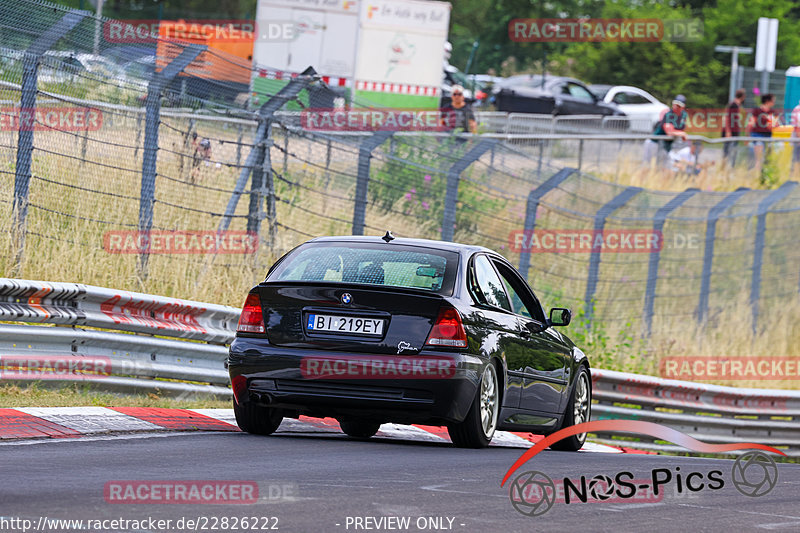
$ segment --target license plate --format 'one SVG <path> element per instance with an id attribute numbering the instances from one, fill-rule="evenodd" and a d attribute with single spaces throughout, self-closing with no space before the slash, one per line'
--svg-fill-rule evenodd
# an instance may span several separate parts
<path id="1" fill-rule="evenodd" d="M 383 335 L 384 320 L 379 319 L 313 314 L 309 314 L 307 322 L 307 330 L 311 332 L 324 332 L 349 333 L 375 335 Z"/>

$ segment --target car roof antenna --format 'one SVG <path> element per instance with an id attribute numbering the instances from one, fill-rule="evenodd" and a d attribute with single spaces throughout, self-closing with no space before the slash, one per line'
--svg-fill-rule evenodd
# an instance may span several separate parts
<path id="1" fill-rule="evenodd" d="M 387 230 L 385 234 L 382 238 L 385 242 L 389 243 L 391 241 L 395 239 L 394 235 L 389 231 Z"/>

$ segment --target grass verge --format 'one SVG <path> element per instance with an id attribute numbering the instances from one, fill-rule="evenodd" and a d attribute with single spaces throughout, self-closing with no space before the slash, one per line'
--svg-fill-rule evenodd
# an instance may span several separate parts
<path id="1" fill-rule="evenodd" d="M 0 386 L 0 406 L 5 408 L 28 407 L 68 407 L 89 406 L 112 407 L 152 407 L 193 409 L 200 408 L 231 408 L 230 401 L 219 400 L 210 398 L 173 398 L 161 396 L 155 393 L 122 395 L 99 391 L 77 385 L 69 385 L 57 388 L 45 388 L 35 381 L 30 386 L 6 385 Z"/>

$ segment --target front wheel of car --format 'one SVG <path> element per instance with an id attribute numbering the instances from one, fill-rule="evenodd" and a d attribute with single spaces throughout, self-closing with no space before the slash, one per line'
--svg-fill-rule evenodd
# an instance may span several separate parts
<path id="1" fill-rule="evenodd" d="M 564 414 L 564 419 L 561 428 L 567 428 L 590 420 L 591 412 L 591 387 L 588 370 L 584 366 L 580 366 L 576 378 L 571 397 Z M 550 449 L 565 451 L 577 451 L 584 445 L 586 438 L 586 433 L 581 433 L 563 439 L 551 445 Z"/>
<path id="2" fill-rule="evenodd" d="M 375 435 L 378 431 L 381 424 L 378 422 L 351 420 L 340 420 L 339 422 L 341 430 L 350 437 L 361 439 L 367 439 Z"/>
<path id="3" fill-rule="evenodd" d="M 234 400 L 233 405 L 234 412 L 237 424 L 241 430 L 251 434 L 264 435 L 269 435 L 275 432 L 281 424 L 283 418 L 282 413 L 279 409 L 258 405 L 251 402 L 245 403 L 241 405 Z"/>
<path id="4" fill-rule="evenodd" d="M 489 363 L 483 371 L 478 390 L 466 418 L 462 422 L 449 425 L 448 432 L 452 441 L 457 447 L 466 448 L 482 448 L 488 446 L 496 430 L 500 404 L 499 400 L 500 396 L 499 386 L 497 373 L 493 364 Z"/>

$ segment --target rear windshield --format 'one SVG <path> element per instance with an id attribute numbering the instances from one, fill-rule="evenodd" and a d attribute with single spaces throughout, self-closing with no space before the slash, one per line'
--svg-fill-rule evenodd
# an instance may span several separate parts
<path id="1" fill-rule="evenodd" d="M 282 261 L 268 277 L 266 281 L 307 281 L 352 283 L 421 289 L 441 294 L 452 294 L 459 255 L 453 252 L 406 245 L 367 243 L 310 243 L 300 246 Z"/>

